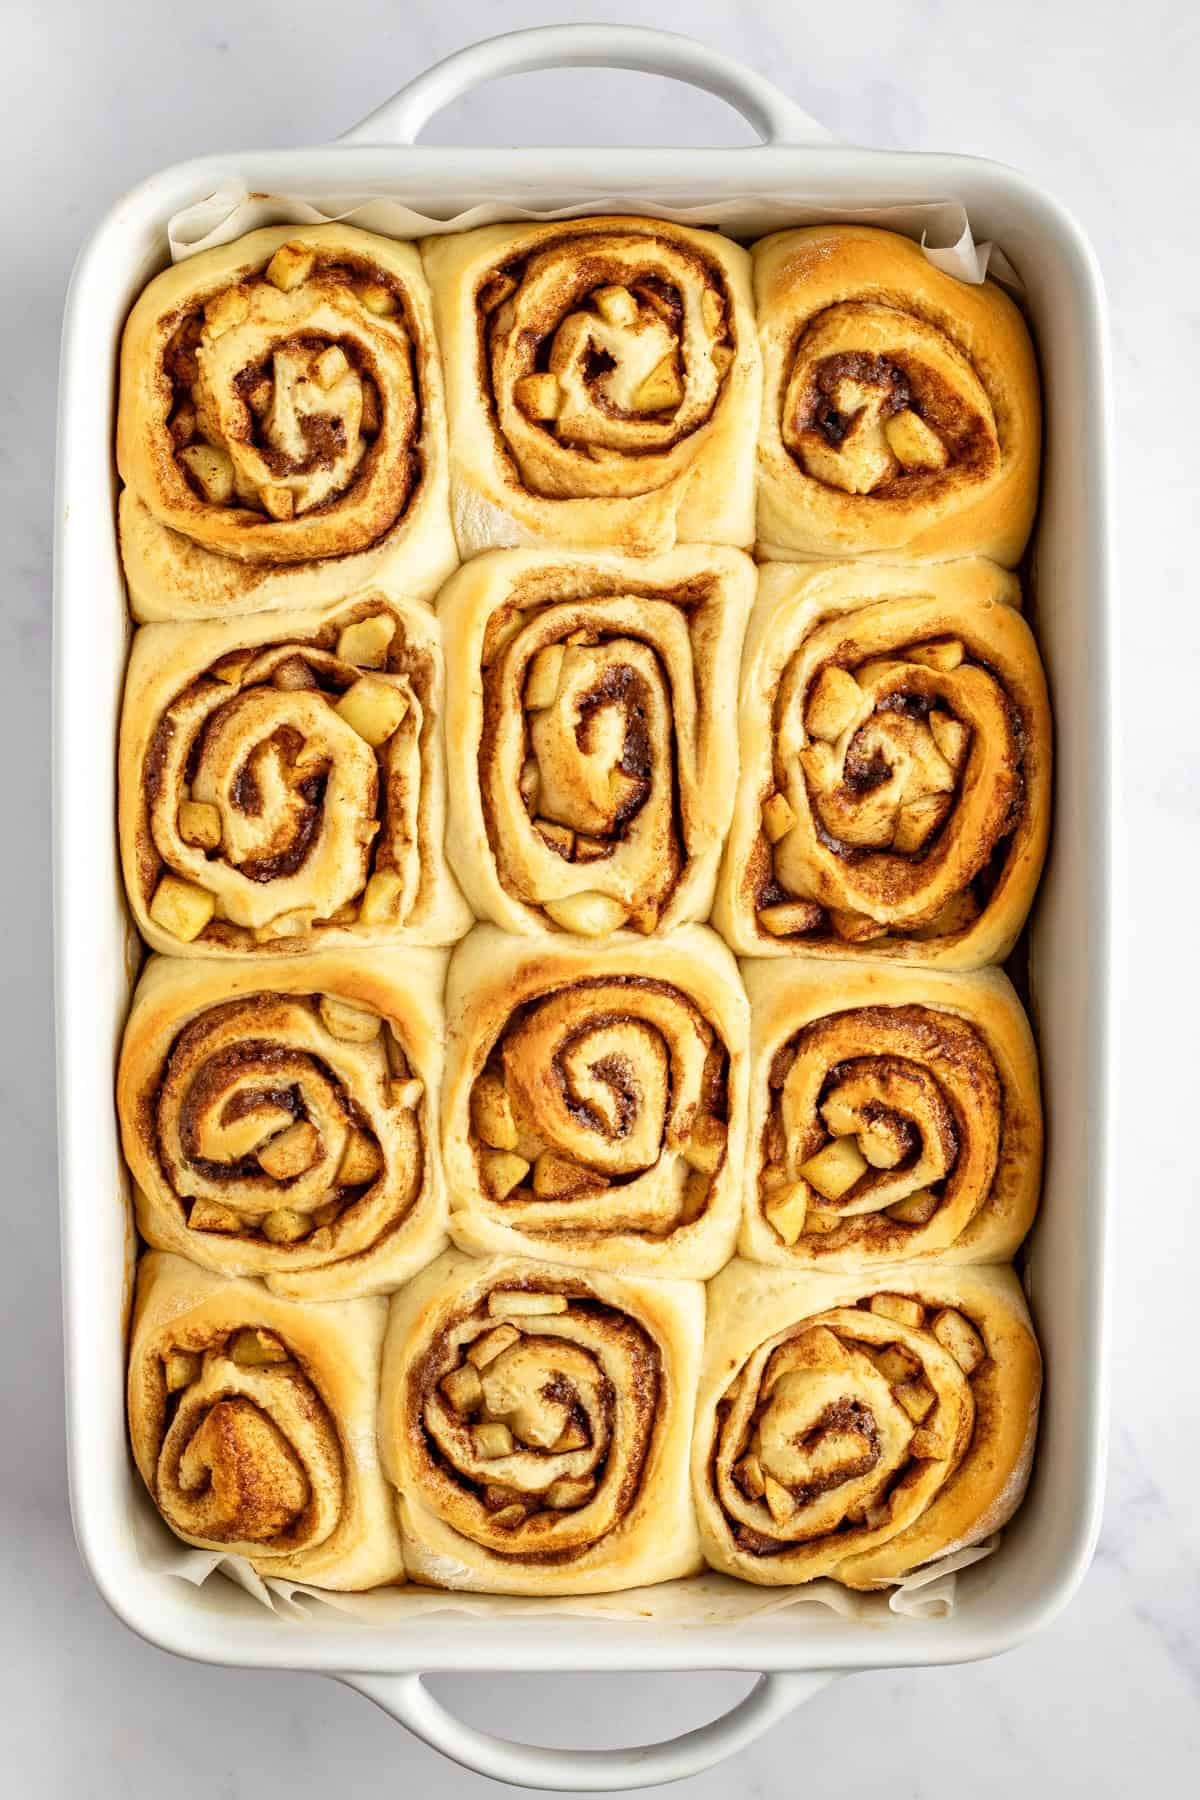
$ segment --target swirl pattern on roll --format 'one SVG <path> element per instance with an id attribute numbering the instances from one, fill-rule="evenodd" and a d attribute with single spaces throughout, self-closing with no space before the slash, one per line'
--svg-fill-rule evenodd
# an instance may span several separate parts
<path id="1" fill-rule="evenodd" d="M 694 1468 L 705 1552 L 716 1566 L 763 1585 L 791 1585 L 826 1576 L 863 1589 L 895 1581 L 934 1555 L 988 1536 L 1016 1507 L 1027 1475 L 1036 1419 L 1041 1366 L 1015 1278 L 1005 1269 L 911 1277 L 895 1292 L 843 1282 L 844 1302 L 830 1278 L 778 1278 L 734 1264 L 720 1282 L 760 1306 L 760 1321 L 734 1325 L 732 1336 L 753 1336 L 753 1347 L 716 1365 L 709 1345 L 710 1394 L 702 1404 Z"/>
<path id="2" fill-rule="evenodd" d="M 700 1289 L 682 1284 L 628 1284 L 537 1263 L 479 1263 L 451 1255 L 420 1278 L 421 1293 L 394 1301 L 382 1396 L 385 1463 L 399 1491 L 409 1572 L 459 1585 L 515 1592 L 601 1591 L 696 1565 L 692 1532 L 682 1528 L 680 1543 L 660 1544 L 650 1522 L 656 1515 L 675 1521 L 686 1506 L 686 1445 L 691 1397 L 680 1379 L 698 1343 Z"/>
<path id="3" fill-rule="evenodd" d="M 722 841 L 733 807 L 735 767 L 727 746 L 736 721 L 736 662 L 754 587 L 751 566 L 737 551 L 684 549 L 646 564 L 535 552 L 502 552 L 470 562 L 449 584 L 438 604 L 449 666 L 454 670 L 446 724 L 451 775 L 449 854 L 476 912 L 513 931 L 559 929 L 597 937 L 625 925 L 648 934 L 708 913 Z"/>
<path id="4" fill-rule="evenodd" d="M 451 965 L 446 1007 L 454 1036 L 448 1073 L 444 1147 L 452 1199 L 452 1233 L 465 1248 L 524 1249 L 574 1263 L 693 1276 L 712 1274 L 732 1249 L 740 1198 L 745 1086 L 734 1049 L 744 1028 L 744 1003 L 731 960 L 710 933 L 693 927 L 662 942 L 661 955 L 623 934 L 607 944 L 604 955 L 574 946 L 553 957 L 484 928 L 471 935 Z"/>
<path id="5" fill-rule="evenodd" d="M 136 995 L 117 1080 L 125 1156 L 135 1177 L 139 1226 L 148 1241 L 225 1273 L 262 1276 L 278 1292 L 323 1297 L 384 1291 L 441 1249 L 443 1206 L 434 1142 L 442 959 L 433 952 L 380 952 L 370 971 L 358 972 L 349 959 L 330 953 L 288 967 L 288 980 L 280 985 L 276 965 L 253 964 L 215 980 L 206 965 L 154 961 Z"/>
<path id="6" fill-rule="evenodd" d="M 1024 547 L 1036 502 L 1039 447 L 1038 385 L 1033 351 L 1019 311 L 993 282 L 972 286 L 938 270 L 910 240 L 868 227 L 822 226 L 770 236 L 754 247 L 755 279 L 765 366 L 765 404 L 761 446 L 760 535 L 769 550 L 813 555 L 888 554 L 945 556 L 976 551 L 1013 565 Z"/>
<path id="7" fill-rule="evenodd" d="M 281 615 L 274 627 L 257 622 L 152 626 L 137 635 L 127 681 L 121 748 L 121 827 L 127 882 L 144 933 L 156 947 L 178 954 L 290 952 L 326 943 L 394 940 L 444 944 L 467 929 L 469 914 L 443 859 L 445 795 L 439 715 L 442 698 L 442 658 L 433 622 L 418 608 L 368 598 L 325 612 Z"/>
<path id="8" fill-rule="evenodd" d="M 178 264 L 151 283 L 135 307 L 124 335 L 117 458 L 129 495 L 123 506 L 123 541 L 136 611 L 145 618 L 278 605 L 270 571 L 317 570 L 329 559 L 367 559 L 341 572 L 341 593 L 370 573 L 368 563 L 404 543 L 408 553 L 405 592 L 423 597 L 447 570 L 452 553 L 446 502 L 444 401 L 424 279 L 415 249 L 348 228 L 326 226 L 295 233 L 270 229 Z"/>
<path id="9" fill-rule="evenodd" d="M 430 242 L 424 249 L 445 356 L 455 451 L 455 522 L 464 555 L 492 545 L 540 540 L 609 545 L 639 553 L 670 548 L 676 540 L 751 543 L 753 424 L 760 389 L 745 253 L 713 233 L 637 218 L 597 218 L 544 227 L 496 227 Z"/>
<path id="10" fill-rule="evenodd" d="M 222 1281 L 173 1256 L 150 1255 L 141 1264 L 129 1370 L 130 1431 L 139 1468 L 162 1518 L 179 1537 L 199 1547 L 246 1558 L 259 1574 L 314 1580 L 330 1588 L 358 1587 L 402 1578 L 400 1550 L 374 1448 L 373 1420 L 385 1314 L 382 1301 L 313 1307 L 275 1300 L 253 1283 Z"/>
<path id="11" fill-rule="evenodd" d="M 948 977 L 927 971 L 805 961 L 780 974 L 777 964 L 748 964 L 746 978 L 752 1011 L 751 1078 L 756 1147 L 742 1250 L 758 1260 L 846 1268 L 933 1254 L 952 1261 L 988 1261 L 1012 1254 L 1032 1221 L 1038 1194 L 1042 1135 L 1036 1056 L 1031 1033 L 1009 982 L 996 970 Z"/>
<path id="12" fill-rule="evenodd" d="M 860 945 L 869 953 L 972 967 L 1007 954 L 1033 897 L 1049 826 L 1050 714 L 1036 643 L 1012 602 L 1020 598 L 1014 579 L 984 563 L 961 563 L 913 573 L 847 565 L 796 572 L 777 565 L 765 573 L 748 641 L 743 697 L 741 784 L 716 916 L 736 946 L 770 954 L 794 945 L 841 954 Z"/>

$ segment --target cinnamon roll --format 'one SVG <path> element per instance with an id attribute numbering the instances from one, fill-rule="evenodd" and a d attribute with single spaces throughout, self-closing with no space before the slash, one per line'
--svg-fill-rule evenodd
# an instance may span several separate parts
<path id="1" fill-rule="evenodd" d="M 747 634 L 741 687 L 739 788 L 713 912 L 714 922 L 735 950 L 762 957 L 802 951 L 844 956 L 860 949 L 871 955 L 970 970 L 1008 955 L 1031 904 L 1047 846 L 1050 799 L 1051 723 L 1045 681 L 1033 635 L 1020 615 L 1017 579 L 980 559 L 909 570 L 866 564 L 765 568 Z"/>
<path id="2" fill-rule="evenodd" d="M 121 548 L 133 614 L 139 620 L 210 617 L 329 602 L 373 581 L 414 598 L 429 598 L 457 561 L 448 510 L 445 404 L 426 284 L 416 248 L 342 225 L 268 228 L 193 257 L 155 277 L 130 312 L 122 343 L 117 439 Z"/>
<path id="3" fill-rule="evenodd" d="M 1017 1279 L 1008 1267 L 898 1269 L 886 1275 L 795 1275 L 735 1261 L 713 1282 L 693 1452 L 693 1486 L 705 1558 L 716 1569 L 756 1584 L 786 1587 L 826 1576 L 857 1590 L 886 1587 L 937 1557 L 984 1540 L 1008 1521 L 1023 1496 L 1034 1449 L 1041 1377 L 1039 1352 Z"/>
<path id="4" fill-rule="evenodd" d="M 688 546 L 648 561 L 534 551 L 492 552 L 464 566 L 441 593 L 438 612 L 451 677 L 446 721 L 451 797 L 448 853 L 476 913 L 514 932 L 533 933 L 555 928 L 595 936 L 628 925 L 644 934 L 708 916 L 734 797 L 737 669 L 744 626 L 754 594 L 754 568 L 741 552 Z"/>
<path id="5" fill-rule="evenodd" d="M 754 441 L 761 385 L 746 252 L 718 234 L 646 218 L 594 217 L 541 225 L 499 225 L 425 241 L 422 247 L 446 369 L 451 448 L 451 504 L 459 548 L 465 558 L 490 547 L 540 543 L 606 548 L 647 555 L 686 541 L 750 546 L 754 536 Z"/>
<path id="6" fill-rule="evenodd" d="M 444 859 L 445 783 L 441 726 L 443 675 L 438 629 L 427 607 L 371 595 L 324 610 L 218 622 L 147 626 L 136 634 L 126 681 L 119 754 L 119 820 L 125 882 L 138 927 L 151 946 L 175 955 L 284 954 L 325 946 L 396 942 L 447 944 L 470 928 L 470 914 Z"/>
<path id="7" fill-rule="evenodd" d="M 446 991 L 448 1049 L 443 1142 L 454 1241 L 465 1250 L 546 1256 L 565 1265 L 706 1279 L 731 1256 L 739 1224 L 745 1147 L 747 1006 L 732 957 L 713 933 L 694 925 L 652 943 L 622 932 L 596 947 L 564 939 L 516 940 L 490 927 L 478 927 L 452 957 Z"/>
<path id="8" fill-rule="evenodd" d="M 383 1364 L 380 1429 L 384 1468 L 396 1487 L 407 1574 L 434 1586 L 484 1592 L 548 1596 L 608 1592 L 689 1575 L 701 1566 L 688 1485 L 688 1455 L 704 1325 L 704 1293 L 699 1283 L 633 1280 L 510 1258 L 480 1261 L 449 1251 L 392 1300 Z"/>
<path id="9" fill-rule="evenodd" d="M 262 1277 L 276 1294 L 324 1300 L 387 1292 L 439 1253 L 445 1243 L 445 1200 L 437 1151 L 439 1086 L 442 1060 L 441 992 L 446 956 L 434 951 L 378 949 L 370 957 L 326 951 L 286 962 L 246 961 L 234 967 L 153 958 L 136 990 L 119 1062 L 117 1098 L 125 1157 L 133 1174 L 138 1227 L 147 1242 L 223 1274 Z"/>
<path id="10" fill-rule="evenodd" d="M 962 976 L 884 965 L 799 959 L 784 970 L 763 961 L 746 962 L 743 972 L 751 1007 L 749 1176 L 741 1248 L 743 1255 L 767 1263 L 850 1270 L 936 1254 L 942 1263 L 998 1261 L 1012 1255 L 1032 1223 L 1038 1197 L 1042 1136 L 1036 1051 L 1029 1027 L 1009 980 L 995 969 Z"/>
<path id="11" fill-rule="evenodd" d="M 342 1592 L 403 1581 L 403 1561 L 389 1488 L 380 1467 L 376 1438 L 379 1368 L 388 1308 L 382 1298 L 314 1305 L 275 1298 L 257 1282 L 221 1279 L 176 1256 L 150 1253 L 139 1265 L 128 1369 L 128 1425 L 136 1464 L 158 1511 L 174 1534 L 191 1545 L 246 1558 L 258 1573 Z"/>
<path id="12" fill-rule="evenodd" d="M 1020 311 L 993 281 L 970 286 L 933 267 L 917 244 L 886 231 L 861 226 L 823 225 L 775 234 L 754 245 L 754 283 L 764 367 L 763 417 L 759 446 L 759 538 L 766 555 L 937 560 L 976 552 L 1015 566 L 1027 542 L 1036 506 L 1040 441 L 1039 389 L 1034 351 Z"/>

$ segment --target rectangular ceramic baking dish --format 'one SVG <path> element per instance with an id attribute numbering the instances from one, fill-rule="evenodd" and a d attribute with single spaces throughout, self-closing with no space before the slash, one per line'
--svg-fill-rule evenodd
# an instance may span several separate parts
<path id="1" fill-rule="evenodd" d="M 60 408 L 55 617 L 57 1027 L 70 1480 L 75 1527 L 84 1562 L 113 1610 L 147 1640 L 189 1658 L 237 1666 L 318 1671 L 346 1679 L 462 1764 L 528 1786 L 600 1790 L 653 1784 L 693 1773 L 741 1746 L 838 1671 L 974 1660 L 1012 1647 L 1055 1615 L 1083 1577 L 1099 1526 L 1105 1429 L 1111 767 L 1114 732 L 1110 665 L 1109 388 L 1102 288 L 1094 256 L 1073 220 L 1025 176 L 987 161 L 842 148 L 757 74 L 689 40 L 638 28 L 573 26 L 532 30 L 477 45 L 434 67 L 332 147 L 208 157 L 163 170 L 124 197 L 82 249 L 65 311 Z M 195 1588 L 142 1567 L 129 1536 L 130 1509 L 145 1505 L 125 1444 L 121 1292 L 128 1291 L 132 1254 L 113 1102 L 113 1064 L 138 953 L 122 904 L 116 849 L 114 747 L 128 627 L 114 528 L 113 416 L 117 342 L 129 303 L 166 258 L 166 219 L 231 178 L 255 190 L 328 198 L 389 193 L 439 217 L 486 200 L 529 208 L 612 203 L 632 212 L 757 197 L 805 211 L 953 199 L 964 206 L 978 239 L 996 239 L 1020 271 L 1041 359 L 1047 422 L 1042 505 L 1036 543 L 1034 616 L 1054 696 L 1057 733 L 1055 833 L 1031 936 L 1032 1002 L 1041 1045 L 1049 1131 L 1044 1203 L 1029 1262 L 1031 1297 L 1049 1370 L 1040 1445 L 1031 1493 L 996 1554 L 962 1575 L 954 1615 L 940 1621 L 853 1621 L 807 1608 L 729 1628 L 547 1617 L 494 1622 L 439 1614 L 387 1632 L 320 1608 L 311 1626 L 275 1616 L 223 1580 Z M 765 142 L 732 150 L 481 150 L 419 147 L 413 140 L 431 113 L 481 80 L 553 65 L 608 65 L 667 75 L 721 95 L 753 124 Z M 632 1751 L 556 1752 L 489 1739 L 454 1720 L 419 1682 L 420 1671 L 758 1670 L 765 1677 L 733 1713 L 672 1743 Z"/>

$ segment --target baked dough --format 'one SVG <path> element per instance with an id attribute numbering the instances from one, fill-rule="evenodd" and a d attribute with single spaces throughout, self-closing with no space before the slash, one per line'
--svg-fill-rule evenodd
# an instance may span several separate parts
<path id="1" fill-rule="evenodd" d="M 136 1463 L 155 1504 L 170 1529 L 188 1544 L 246 1558 L 258 1573 L 342 1592 L 403 1581 L 403 1561 L 390 1493 L 380 1467 L 375 1430 L 386 1303 L 381 1299 L 317 1304 L 277 1299 L 258 1282 L 222 1279 L 178 1257 L 151 1252 L 139 1265 L 128 1373 L 129 1428 Z"/>
<path id="2" fill-rule="evenodd" d="M 521 940 L 481 926 L 458 948 L 451 962 L 446 993 L 448 1049 L 443 1141 L 454 1240 L 465 1250 L 540 1255 L 574 1266 L 705 1279 L 731 1256 L 740 1218 L 745 1152 L 747 1006 L 732 957 L 714 933 L 695 925 L 653 941 L 620 932 L 597 946 L 562 937 Z"/>
<path id="3" fill-rule="evenodd" d="M 647 933 L 708 916 L 736 783 L 737 675 L 743 632 L 755 591 L 753 565 L 738 551 L 687 546 L 648 561 L 544 551 L 496 551 L 474 559 L 456 574 L 438 598 L 449 673 L 446 735 L 451 797 L 448 853 L 477 915 L 526 935 L 558 928 L 599 936 L 623 924 Z"/>
<path id="4" fill-rule="evenodd" d="M 754 443 L 761 388 L 747 252 L 716 233 L 652 219 L 604 216 L 540 225 L 498 225 L 427 240 L 422 245 L 446 372 L 451 448 L 451 503 L 458 544 L 464 559 L 488 548 L 544 543 L 649 555 L 685 541 L 751 546 L 754 535 Z"/>
<path id="5" fill-rule="evenodd" d="M 444 857 L 443 668 L 438 628 L 428 607 L 371 594 L 330 608 L 216 622 L 149 625 L 136 634 L 125 686 L 119 757 L 119 822 L 126 887 L 139 929 L 152 947 L 179 957 L 290 953 L 320 947 L 398 942 L 445 944 L 464 934 L 472 920 Z"/>
<path id="6" fill-rule="evenodd" d="M 145 1240 L 226 1275 L 260 1276 L 279 1294 L 325 1300 L 388 1292 L 445 1246 L 445 1201 L 437 1146 L 445 953 L 382 948 L 370 956 L 333 951 L 285 961 L 249 960 L 233 965 L 151 958 L 135 994 L 121 1053 L 116 1091 L 124 1151 L 134 1179 L 137 1223 Z"/>
<path id="7" fill-rule="evenodd" d="M 373 581 L 394 595 L 428 599 L 457 562 L 448 511 L 445 406 L 427 289 L 416 248 L 340 224 L 264 229 L 170 267 L 149 284 L 131 311 L 122 342 L 117 441 L 121 551 L 135 619 L 207 617 L 332 602 Z"/>
<path id="8" fill-rule="evenodd" d="M 1037 500 L 1040 435 L 1039 388 L 1034 350 L 1019 309 L 992 280 L 971 286 L 935 268 L 915 242 L 886 231 L 862 226 L 822 225 L 771 235 L 754 246 L 754 284 L 764 368 L 763 416 L 759 447 L 758 534 L 764 554 L 785 557 L 871 556 L 883 560 L 942 559 L 978 552 L 1011 567 L 1017 563 L 1028 539 Z"/>
<path id="9" fill-rule="evenodd" d="M 383 1365 L 380 1431 L 384 1466 L 397 1491 L 406 1569 L 411 1577 L 436 1586 L 482 1592 L 547 1596 L 608 1592 L 686 1576 L 702 1566 L 688 1486 L 688 1456 L 704 1323 L 704 1291 L 698 1283 L 620 1279 L 611 1275 L 510 1258 L 481 1261 L 449 1251 L 393 1298 Z"/>
<path id="10" fill-rule="evenodd" d="M 967 969 L 1003 959 L 1011 950 L 1033 899 L 1046 848 L 1050 809 L 1051 721 L 1045 681 L 1034 638 L 1020 614 L 1017 579 L 987 561 L 975 560 L 909 569 L 868 564 L 772 565 L 763 569 L 742 659 L 739 790 L 712 918 L 735 951 L 756 956 L 856 954 Z"/>
<path id="11" fill-rule="evenodd" d="M 1018 1282 L 1011 1269 L 923 1267 L 844 1276 L 798 1275 L 735 1261 L 709 1288 L 708 1328 L 693 1451 L 693 1483 L 705 1557 L 715 1569 L 761 1585 L 788 1586 L 828 1576 L 854 1589 L 885 1588 L 929 1560 L 984 1540 L 1008 1521 L 1023 1496 L 1035 1443 L 1041 1375 L 1040 1356 Z"/>
<path id="12" fill-rule="evenodd" d="M 1009 981 L 996 969 L 952 976 L 912 967 L 799 958 L 782 968 L 774 962 L 747 961 L 742 971 L 751 1005 L 749 1165 L 741 1253 L 760 1262 L 832 1270 L 851 1270 L 936 1255 L 941 1263 L 991 1262 L 1012 1256 L 1032 1223 L 1038 1199 L 1042 1143 L 1037 1057 L 1030 1027 Z"/>

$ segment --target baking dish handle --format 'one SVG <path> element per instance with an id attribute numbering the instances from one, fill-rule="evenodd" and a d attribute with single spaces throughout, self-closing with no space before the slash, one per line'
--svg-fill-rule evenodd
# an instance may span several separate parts
<path id="1" fill-rule="evenodd" d="M 461 1721 L 430 1692 L 419 1674 L 385 1675 L 349 1672 L 335 1678 L 365 1695 L 422 1740 L 464 1768 L 510 1785 L 545 1790 L 597 1793 L 629 1791 L 668 1783 L 698 1774 L 742 1750 L 834 1679 L 834 1671 L 761 1674 L 750 1692 L 732 1709 L 706 1724 L 662 1743 L 618 1749 L 567 1750 L 518 1743 L 477 1729 Z"/>
<path id="2" fill-rule="evenodd" d="M 769 143 L 826 144 L 832 136 L 770 82 L 744 64 L 684 35 L 625 24 L 565 24 L 535 27 L 498 36 L 468 46 L 429 68 L 340 138 L 341 144 L 412 144 L 431 117 L 468 90 L 493 79 L 555 67 L 609 67 L 665 76 L 700 88 L 729 103 Z"/>

